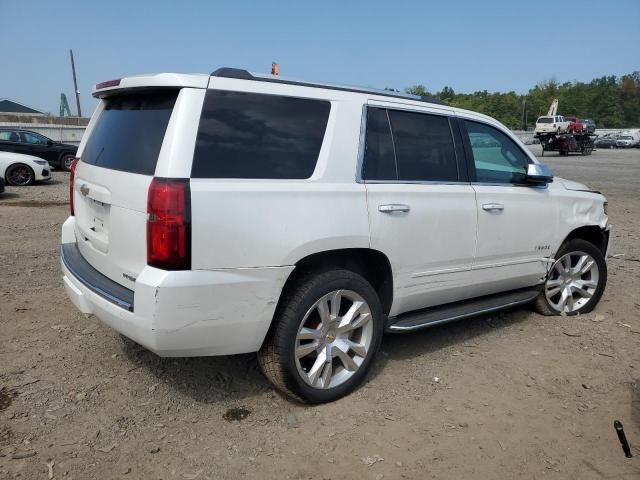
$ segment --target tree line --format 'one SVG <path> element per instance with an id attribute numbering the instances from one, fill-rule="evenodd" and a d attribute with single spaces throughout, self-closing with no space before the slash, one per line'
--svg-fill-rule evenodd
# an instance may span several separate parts
<path id="1" fill-rule="evenodd" d="M 424 85 L 415 85 L 406 89 L 407 93 L 423 96 L 433 96 L 452 106 L 471 110 L 492 116 L 514 130 L 522 128 L 523 100 L 527 103 L 527 129 L 534 128 L 537 116 L 546 115 L 552 100 L 558 97 L 559 103 L 558 114 L 575 116 L 593 119 L 599 128 L 625 128 L 640 127 L 640 70 L 620 77 L 606 76 L 594 79 L 590 83 L 578 82 L 567 82 L 560 84 L 554 79 L 542 81 L 523 95 L 511 91 L 506 93 L 495 92 L 491 93 L 486 90 L 469 93 L 457 93 L 447 85 L 440 92 L 429 92 Z"/>

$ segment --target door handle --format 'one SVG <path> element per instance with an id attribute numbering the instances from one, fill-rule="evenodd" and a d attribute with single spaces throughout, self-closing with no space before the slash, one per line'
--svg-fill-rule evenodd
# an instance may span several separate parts
<path id="1" fill-rule="evenodd" d="M 410 211 L 410 206 L 405 204 L 383 204 L 378 207 L 379 212 L 386 213 L 401 212 L 406 213 Z"/>
<path id="2" fill-rule="evenodd" d="M 504 210 L 504 206 L 503 204 L 495 203 L 487 203 L 482 205 L 483 210 L 488 211 L 502 211 Z"/>

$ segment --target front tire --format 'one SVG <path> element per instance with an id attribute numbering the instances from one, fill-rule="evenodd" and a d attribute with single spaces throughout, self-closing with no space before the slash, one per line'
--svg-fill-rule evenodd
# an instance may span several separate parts
<path id="1" fill-rule="evenodd" d="M 593 244 L 583 239 L 572 239 L 563 245 L 556 256 L 556 261 L 550 269 L 540 294 L 535 301 L 534 307 L 538 313 L 545 315 L 565 315 L 570 316 L 588 313 L 594 309 L 603 294 L 607 280 L 607 267 L 603 252 Z"/>
<path id="2" fill-rule="evenodd" d="M 5 179 L 7 184 L 13 186 L 27 186 L 35 184 L 35 174 L 32 168 L 25 164 L 19 163 L 10 166 L 7 170 L 5 175 Z"/>
<path id="3" fill-rule="evenodd" d="M 364 379 L 381 342 L 383 331 L 383 315 L 379 299 L 371 284 L 361 276 L 349 270 L 336 269 L 308 274 L 301 278 L 284 293 L 275 315 L 274 322 L 258 355 L 258 359 L 263 372 L 273 385 L 287 396 L 311 404 L 331 402 L 351 393 Z"/>

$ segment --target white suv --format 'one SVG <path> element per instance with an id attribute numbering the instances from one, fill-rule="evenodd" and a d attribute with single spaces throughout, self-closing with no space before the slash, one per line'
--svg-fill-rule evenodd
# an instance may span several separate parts
<path id="1" fill-rule="evenodd" d="M 567 120 L 562 116 L 542 116 L 537 119 L 535 128 L 533 133 L 553 133 L 557 134 L 566 133 L 568 129 L 571 122 Z"/>
<path id="2" fill-rule="evenodd" d="M 284 393 L 310 403 L 331 401 L 352 391 L 364 378 L 385 332 L 406 332 L 499 309 L 533 302 L 541 313 L 574 315 L 592 310 L 601 297 L 607 279 L 606 252 L 610 233 L 604 197 L 585 186 L 553 177 L 506 127 L 490 117 L 440 104 L 437 100 L 377 91 L 295 81 L 233 69 L 221 69 L 210 75 L 163 74 L 125 78 L 96 85 L 94 95 L 102 100 L 88 125 L 71 178 L 71 214 L 62 227 L 61 261 L 66 291 L 78 309 L 95 316 L 126 336 L 162 356 L 200 356 L 256 352 L 265 375 Z"/>

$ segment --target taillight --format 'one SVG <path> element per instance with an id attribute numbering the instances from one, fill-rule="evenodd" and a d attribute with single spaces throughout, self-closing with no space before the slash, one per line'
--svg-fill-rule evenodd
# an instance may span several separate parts
<path id="1" fill-rule="evenodd" d="M 172 179 L 154 178 L 149 186 L 147 209 L 148 216 L 147 223 L 147 263 L 151 266 L 167 270 L 189 270 L 191 266 L 191 230 L 190 207 L 190 191 L 188 179 Z"/>
<path id="2" fill-rule="evenodd" d="M 70 213 L 71 216 L 74 216 L 74 188 L 75 172 L 77 163 L 79 159 L 75 158 L 70 167 L 69 188 Z"/>

